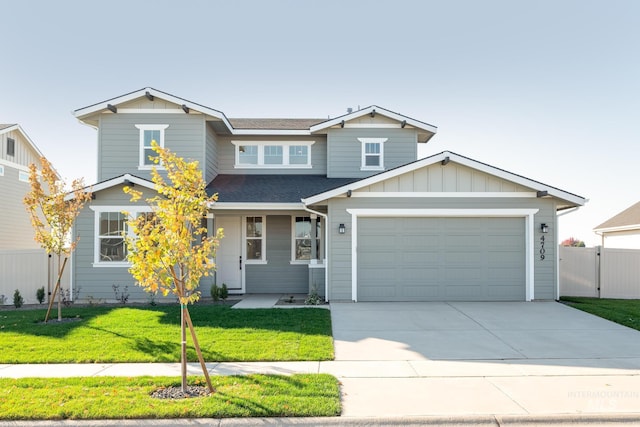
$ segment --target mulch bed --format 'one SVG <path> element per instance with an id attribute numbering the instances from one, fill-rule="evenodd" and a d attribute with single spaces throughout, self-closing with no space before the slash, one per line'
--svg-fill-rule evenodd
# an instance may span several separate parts
<path id="1" fill-rule="evenodd" d="M 205 386 L 187 386 L 187 391 L 186 393 L 183 391 L 181 386 L 172 386 L 158 389 L 151 393 L 151 397 L 161 399 L 178 399 L 208 396 L 210 394 L 208 388 Z"/>

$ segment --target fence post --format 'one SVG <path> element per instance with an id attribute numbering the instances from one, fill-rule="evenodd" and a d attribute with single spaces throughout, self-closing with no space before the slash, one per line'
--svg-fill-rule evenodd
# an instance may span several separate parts
<path id="1" fill-rule="evenodd" d="M 601 269 L 603 250 L 605 249 L 601 246 L 597 246 L 595 247 L 596 251 L 596 280 L 597 292 L 598 298 L 601 298 L 601 285 L 602 279 L 601 275 L 602 267 Z"/>

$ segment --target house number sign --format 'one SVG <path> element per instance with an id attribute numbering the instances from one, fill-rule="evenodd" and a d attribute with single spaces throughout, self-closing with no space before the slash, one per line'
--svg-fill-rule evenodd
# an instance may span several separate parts
<path id="1" fill-rule="evenodd" d="M 540 238 L 540 260 L 544 260 L 545 258 L 545 250 L 544 245 L 545 241 L 545 237 L 543 234 Z"/>

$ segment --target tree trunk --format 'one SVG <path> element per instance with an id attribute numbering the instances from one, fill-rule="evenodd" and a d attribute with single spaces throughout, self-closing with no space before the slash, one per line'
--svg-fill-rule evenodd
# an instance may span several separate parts
<path id="1" fill-rule="evenodd" d="M 62 265 L 61 269 L 59 268 L 58 278 L 57 279 L 56 284 L 54 288 L 53 293 L 49 301 L 48 309 L 45 318 L 44 323 L 47 323 L 48 321 L 51 309 L 56 296 L 56 292 L 58 292 L 60 287 L 61 278 L 68 259 L 66 256 Z M 61 320 L 60 313 L 59 311 L 59 321 Z"/>
<path id="2" fill-rule="evenodd" d="M 62 275 L 60 261 L 60 255 L 58 255 L 58 271 L 59 273 L 58 278 L 57 285 L 59 289 L 58 298 L 58 321 L 61 322 L 62 320 L 62 289 L 60 289 L 60 280 Z M 66 260 L 67 258 L 65 256 L 65 263 L 66 265 Z"/>
<path id="3" fill-rule="evenodd" d="M 207 368 L 203 357 L 200 348 L 190 316 L 188 309 L 187 309 L 185 305 L 185 316 L 190 330 L 193 343 L 204 375 L 207 383 L 208 388 L 210 393 L 215 393 L 215 389 L 213 388 Z"/>
<path id="4" fill-rule="evenodd" d="M 181 384 L 183 393 L 187 393 L 187 365 L 186 342 L 186 304 L 181 302 L 181 372 L 182 380 Z"/>

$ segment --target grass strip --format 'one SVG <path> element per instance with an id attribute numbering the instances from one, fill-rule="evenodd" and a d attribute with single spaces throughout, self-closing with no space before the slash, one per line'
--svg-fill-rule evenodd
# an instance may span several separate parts
<path id="1" fill-rule="evenodd" d="M 73 321 L 42 323 L 46 310 L 0 310 L 0 340 L 3 350 L 0 354 L 0 363 L 65 363 L 178 362 L 180 358 L 180 313 L 178 304 L 162 306 L 124 306 L 70 307 L 63 310 L 64 317 Z M 269 309 L 235 310 L 225 306 L 195 305 L 189 308 L 205 360 L 210 361 L 266 361 L 331 360 L 333 356 L 330 312 L 324 309 Z M 189 339 L 188 361 L 198 361 Z"/>
<path id="2" fill-rule="evenodd" d="M 560 297 L 562 301 L 573 307 L 628 327 L 638 330 L 640 330 L 640 300 L 605 299 L 582 297 Z"/>
<path id="3" fill-rule="evenodd" d="M 217 376 L 212 378 L 216 393 L 208 396 L 183 399 L 159 399 L 149 396 L 153 391 L 161 387 L 180 385 L 180 378 L 164 377 L 137 377 L 133 378 L 115 377 L 67 378 L 44 379 L 40 378 L 0 379 L 0 420 L 114 419 L 210 418 L 235 417 L 282 417 L 335 416 L 340 414 L 340 398 L 338 382 L 335 377 L 325 374 L 300 374 L 288 376 L 271 375 Z M 189 384 L 203 384 L 204 378 L 190 377 Z"/>

